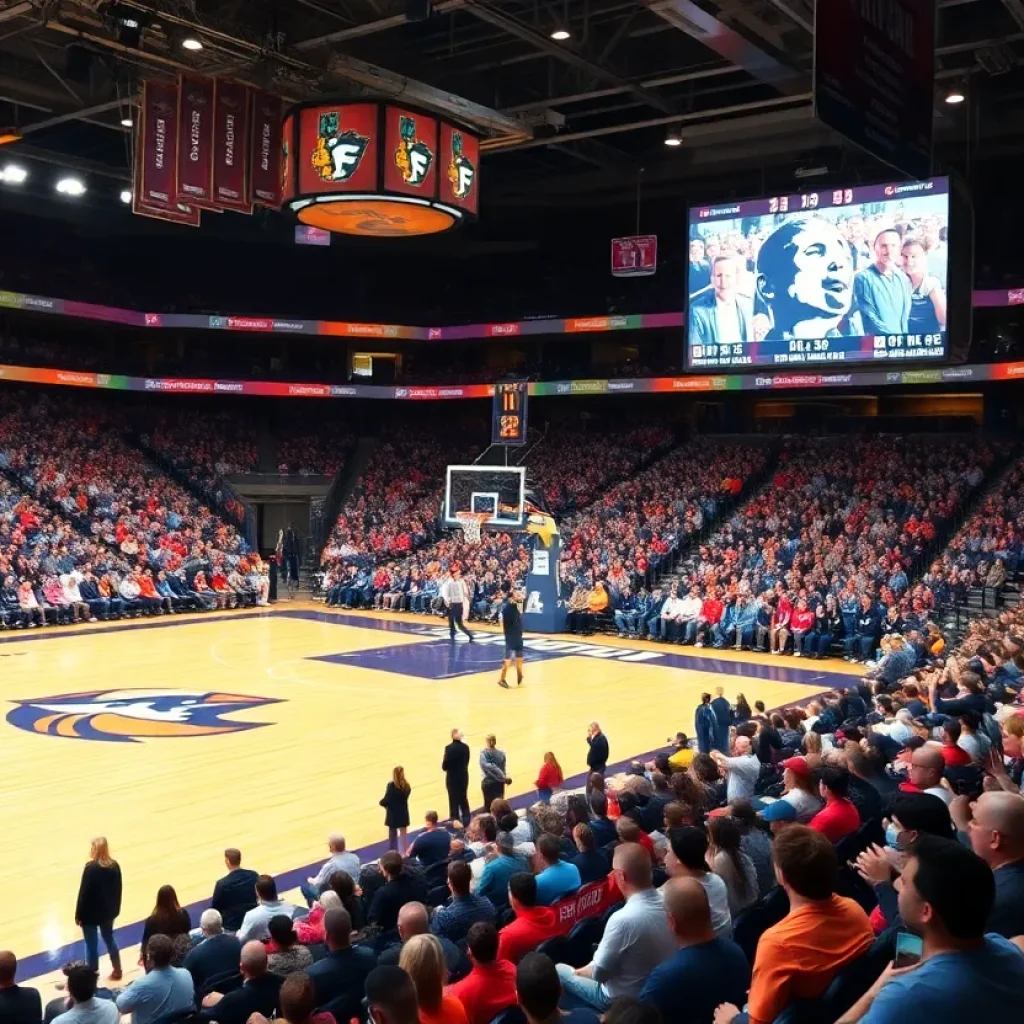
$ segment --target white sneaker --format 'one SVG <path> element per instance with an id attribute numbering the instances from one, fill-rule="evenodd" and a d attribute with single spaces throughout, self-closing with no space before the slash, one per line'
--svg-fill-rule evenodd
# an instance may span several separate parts
<path id="1" fill-rule="evenodd" d="M 792 655 L 796 658 L 800 658 L 802 656 L 801 652 L 797 651 Z"/>

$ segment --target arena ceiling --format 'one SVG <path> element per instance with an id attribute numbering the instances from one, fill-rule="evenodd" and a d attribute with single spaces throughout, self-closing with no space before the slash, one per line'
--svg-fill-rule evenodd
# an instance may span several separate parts
<path id="1" fill-rule="evenodd" d="M 414 5 L 404 0 L 0 0 L 0 128 L 17 127 L 24 137 L 0 152 L 128 180 L 131 134 L 121 123 L 142 78 L 174 75 L 180 69 L 227 75 L 277 91 L 288 99 L 394 95 L 471 119 L 486 135 L 487 203 L 602 205 L 632 193 L 640 174 L 647 194 L 678 192 L 680 181 L 720 181 L 753 168 L 763 175 L 824 163 L 864 163 L 864 157 L 843 150 L 811 117 L 813 0 L 433 0 L 433 13 L 424 21 L 409 20 Z M 940 0 L 936 98 L 938 156 L 984 145 L 987 152 L 1024 150 L 1024 0 Z M 942 104 L 942 92 L 952 84 L 966 85 L 972 101 L 955 110 Z M 203 42 L 197 53 L 181 47 L 187 35 Z M 667 132 L 681 133 L 681 147 L 664 146 Z M 559 28 L 571 34 L 560 42 L 550 36 Z"/>

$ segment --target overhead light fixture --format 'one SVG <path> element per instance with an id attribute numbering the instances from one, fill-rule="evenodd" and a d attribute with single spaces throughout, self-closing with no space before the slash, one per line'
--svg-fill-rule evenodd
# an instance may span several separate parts
<path id="1" fill-rule="evenodd" d="M 567 28 L 560 27 L 551 32 L 550 38 L 557 41 L 565 41 L 571 38 L 571 34 Z"/>
<path id="2" fill-rule="evenodd" d="M 182 39 L 181 47 L 192 52 L 197 52 L 203 50 L 203 44 L 201 40 L 194 36 L 187 36 Z"/>
<path id="3" fill-rule="evenodd" d="M 28 176 L 28 172 L 24 167 L 14 164 L 7 164 L 0 172 L 0 180 L 6 184 L 19 185 L 24 183 Z"/>
<path id="4" fill-rule="evenodd" d="M 957 105 L 963 103 L 966 97 L 963 90 L 959 87 L 954 87 L 950 89 L 945 98 L 945 102 L 950 105 Z"/>
<path id="5" fill-rule="evenodd" d="M 56 185 L 56 190 L 62 194 L 75 197 L 83 195 L 86 191 L 86 186 L 80 179 L 73 177 L 66 177 L 59 180 Z"/>
<path id="6" fill-rule="evenodd" d="M 120 123 L 122 127 L 129 128 L 133 127 L 133 119 L 129 116 L 125 116 L 120 119 Z"/>
<path id="7" fill-rule="evenodd" d="M 123 189 L 120 193 L 120 199 L 122 203 L 126 204 L 130 204 L 132 201 L 132 192 L 127 189 Z"/>
<path id="8" fill-rule="evenodd" d="M 664 140 L 664 145 L 671 147 L 678 147 L 682 145 L 682 133 L 678 130 L 670 130 Z"/>

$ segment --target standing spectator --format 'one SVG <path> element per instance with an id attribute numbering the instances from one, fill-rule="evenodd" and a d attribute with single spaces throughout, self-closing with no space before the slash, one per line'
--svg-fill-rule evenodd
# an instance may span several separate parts
<path id="1" fill-rule="evenodd" d="M 379 805 L 386 809 L 385 824 L 389 834 L 389 848 L 397 851 L 404 856 L 407 844 L 407 831 L 410 821 L 408 804 L 411 788 L 407 780 L 402 766 L 397 766 L 393 769 L 392 780 L 388 783 L 384 797 L 379 801 Z"/>
<path id="2" fill-rule="evenodd" d="M 511 783 L 506 773 L 506 754 L 496 746 L 496 737 L 492 734 L 485 737 L 486 746 L 480 751 L 479 762 L 482 774 L 482 790 L 485 812 L 489 811 L 492 801 L 504 798 L 505 786 Z"/>
<path id="3" fill-rule="evenodd" d="M 450 638 L 453 642 L 456 637 L 456 628 L 463 631 L 471 643 L 474 637 L 464 624 L 463 619 L 463 611 L 469 604 L 469 593 L 467 583 L 462 577 L 461 568 L 456 565 L 451 572 L 451 576 L 444 583 L 441 588 L 440 595 L 447 606 Z"/>
<path id="4" fill-rule="evenodd" d="M 866 914 L 853 900 L 835 895 L 839 864 L 833 847 L 822 834 L 795 823 L 778 834 L 774 847 L 776 874 L 789 899 L 790 910 L 785 918 L 762 934 L 758 943 L 748 1001 L 750 1024 L 770 1024 L 796 999 L 818 999 L 841 969 L 866 953 L 875 938 Z M 738 1005 L 725 1004 L 716 1011 L 715 1024 L 730 1024 L 739 1013 Z"/>
<path id="5" fill-rule="evenodd" d="M 667 960 L 675 952 L 676 942 L 669 926 L 662 901 L 652 884 L 652 867 L 649 855 L 639 844 L 625 843 L 616 848 L 613 858 L 613 872 L 617 886 L 625 899 L 625 906 L 611 917 L 590 963 L 577 969 L 563 963 L 556 966 L 566 994 L 598 1009 L 604 1009 L 618 996 L 638 996 L 652 970 Z"/>
<path id="6" fill-rule="evenodd" d="M 189 971 L 171 965 L 173 946 L 171 939 L 164 935 L 153 935 L 145 952 L 147 973 L 117 994 L 116 1005 L 119 1014 L 132 1013 L 132 1024 L 150 1024 L 168 1015 L 194 1008 L 194 985 Z"/>
<path id="7" fill-rule="evenodd" d="M 597 722 L 592 722 L 588 729 L 587 741 L 588 745 L 587 764 L 591 773 L 595 772 L 603 776 L 606 771 L 609 758 L 609 745 L 608 740 Z"/>
<path id="8" fill-rule="evenodd" d="M 538 794 L 538 799 L 544 803 L 549 803 L 554 791 L 560 788 L 564 781 L 564 776 L 558 761 L 553 752 L 548 751 L 544 755 L 542 765 L 535 784 Z"/>
<path id="9" fill-rule="evenodd" d="M 234 848 L 229 848 L 224 851 L 225 862 L 229 873 L 216 882 L 210 906 L 221 913 L 224 928 L 233 932 L 239 930 L 246 913 L 257 905 L 257 899 L 255 886 L 258 876 L 256 871 L 241 868 L 241 852 Z"/>
<path id="10" fill-rule="evenodd" d="M 469 975 L 447 989 L 447 993 L 461 1002 L 467 1014 L 470 1024 L 489 1024 L 502 1010 L 517 1004 L 516 981 L 516 968 L 510 961 L 498 959 L 498 932 L 492 923 L 478 922 L 468 930 L 467 952 L 472 968 Z"/>
<path id="11" fill-rule="evenodd" d="M 462 732 L 456 728 L 451 731 L 451 741 L 445 748 L 442 764 L 442 770 L 445 774 L 445 783 L 449 801 L 449 817 L 452 822 L 460 819 L 464 826 L 468 824 L 470 813 L 468 798 L 468 786 L 469 782 L 468 767 L 471 752 L 464 741 Z"/>
<path id="12" fill-rule="evenodd" d="M 0 1019 L 6 1024 L 39 1024 L 43 1017 L 40 994 L 37 989 L 16 985 L 17 959 L 11 951 L 0 951 Z M 72 990 L 71 995 L 76 1004 L 91 1000 L 96 988 L 97 974 L 91 967 L 74 968 L 83 983 L 79 990 L 79 996 Z M 88 1020 L 95 1020 L 96 1024 L 117 1024 L 117 1013 L 92 1016 L 92 1007 L 87 1007 L 85 1012 L 77 1017 L 79 1024 L 88 1024 Z M 91 981 L 91 990 L 87 991 L 89 978 Z M 69 973 L 68 982 L 70 992 L 71 978 Z M 65 1024 L 74 1024 L 73 1019 Z"/>
<path id="13" fill-rule="evenodd" d="M 468 1024 L 467 1014 L 459 999 L 444 992 L 446 969 L 442 947 L 434 935 L 416 935 L 404 944 L 400 957 L 399 966 L 408 973 L 415 986 L 419 1011 L 419 1024 Z"/>
<path id="14" fill-rule="evenodd" d="M 995 898 L 995 884 L 989 866 L 958 842 L 923 835 L 912 849 L 900 876 L 899 912 L 907 927 L 923 939 L 922 963 L 906 971 L 887 968 L 868 992 L 841 1019 L 841 1024 L 902 1024 L 911 1019 L 944 1024 L 972 1020 L 987 1021 L 1012 1019 L 1019 1010 L 1020 993 L 1024 990 L 1024 958 L 1020 950 L 1000 935 L 985 933 Z"/>
<path id="15" fill-rule="evenodd" d="M 715 747 L 716 731 L 717 725 L 714 713 L 710 706 L 711 694 L 706 692 L 701 694 L 701 703 L 698 707 L 695 714 L 695 728 L 698 744 L 698 749 L 700 753 L 708 754 Z"/>
<path id="16" fill-rule="evenodd" d="M 122 979 L 120 954 L 113 934 L 113 925 L 120 912 L 122 893 L 122 879 L 119 865 L 111 856 L 106 838 L 98 837 L 92 841 L 89 861 L 83 871 L 76 905 L 75 922 L 82 930 L 85 942 L 87 963 L 94 970 L 98 970 L 98 934 L 102 937 L 112 964 L 111 981 Z"/>
<path id="17" fill-rule="evenodd" d="M 715 734 L 713 746 L 713 750 L 727 755 L 729 748 L 729 728 L 732 723 L 732 710 L 728 700 L 724 697 L 724 687 L 716 687 L 716 697 L 711 701 L 711 709 L 715 717 Z"/>
<path id="18" fill-rule="evenodd" d="M 640 995 L 641 1000 L 658 1008 L 663 1024 L 698 1024 L 711 1021 L 718 1006 L 723 1003 L 743 1004 L 750 984 L 750 967 L 742 950 L 730 939 L 717 937 L 712 927 L 707 894 L 697 881 L 689 878 L 670 879 L 662 889 L 665 908 L 678 948 L 674 955 L 653 970 L 645 982 Z"/>
<path id="19" fill-rule="evenodd" d="M 344 836 L 339 833 L 333 833 L 326 838 L 330 856 L 324 863 L 315 877 L 308 878 L 300 887 L 309 907 L 328 885 L 333 874 L 339 871 L 346 872 L 357 884 L 361 867 L 360 861 L 357 855 L 346 851 L 346 842 Z"/>

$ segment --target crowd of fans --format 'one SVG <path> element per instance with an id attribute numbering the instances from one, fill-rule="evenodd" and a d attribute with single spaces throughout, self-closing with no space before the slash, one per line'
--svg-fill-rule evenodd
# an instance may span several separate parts
<path id="1" fill-rule="evenodd" d="M 333 478 L 345 463 L 354 442 L 354 436 L 348 424 L 331 421 L 318 422 L 315 430 L 310 429 L 307 419 L 304 424 L 300 422 L 278 426 L 276 432 L 278 439 L 278 471 L 281 475 L 324 476 Z"/>

